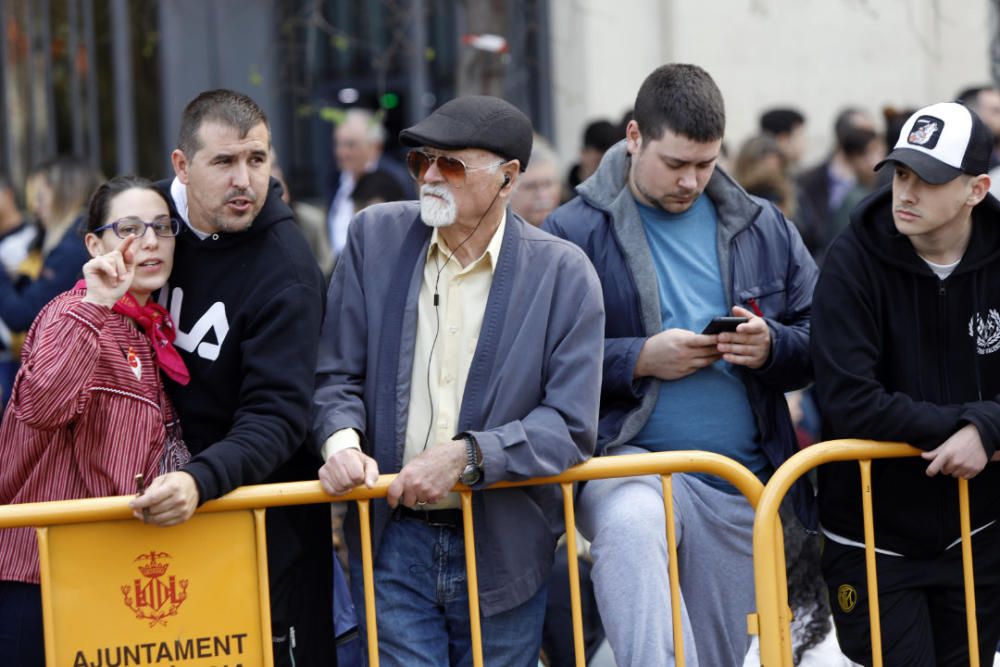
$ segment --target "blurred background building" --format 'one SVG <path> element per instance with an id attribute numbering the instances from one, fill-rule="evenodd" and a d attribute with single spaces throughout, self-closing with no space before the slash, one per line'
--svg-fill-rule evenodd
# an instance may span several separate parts
<path id="1" fill-rule="evenodd" d="M 697 62 L 713 74 L 725 94 L 729 115 L 729 139 L 736 145 L 755 131 L 760 110 L 777 105 L 793 105 L 806 113 L 810 161 L 829 149 L 829 131 L 835 114 L 844 104 L 861 105 L 876 113 L 884 106 L 914 107 L 950 97 L 966 85 L 991 82 L 997 0 L 832 0 L 805 2 L 798 0 L 419 0 L 0 0 L 0 110 L 0 160 L 17 184 L 36 163 L 59 153 L 80 154 L 108 173 L 136 172 L 153 177 L 166 176 L 182 106 L 204 88 L 231 87 L 251 94 L 269 113 L 276 148 L 288 183 L 299 198 L 325 199 L 332 183 L 331 129 L 348 107 L 379 109 L 388 130 L 386 152 L 397 151 L 396 133 L 454 95 L 484 92 L 504 96 L 530 115 L 538 132 L 552 143 L 564 168 L 575 159 L 584 126 L 597 117 L 618 121 L 630 106 L 640 82 L 656 65 L 671 61 Z"/>

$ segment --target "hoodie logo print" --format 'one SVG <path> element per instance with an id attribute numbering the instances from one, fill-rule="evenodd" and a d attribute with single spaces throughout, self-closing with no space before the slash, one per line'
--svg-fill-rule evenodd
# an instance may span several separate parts
<path id="1" fill-rule="evenodd" d="M 176 333 L 175 345 L 186 352 L 195 352 L 202 358 L 209 361 L 214 361 L 218 358 L 220 350 L 229 331 L 229 325 L 224 302 L 215 302 L 206 312 L 201 315 L 190 331 L 186 332 L 182 330 L 175 323 Z M 166 307 L 166 293 L 170 291 L 170 300 L 169 309 L 174 322 L 180 324 L 184 292 L 179 286 L 170 290 L 169 284 L 160 290 L 160 304 Z M 212 343 L 208 338 L 210 333 L 214 335 L 216 342 Z"/>
<path id="2" fill-rule="evenodd" d="M 995 309 L 990 309 L 985 319 L 977 313 L 970 318 L 968 329 L 970 337 L 975 338 L 978 355 L 985 355 L 990 354 L 1000 349 L 1000 313 Z"/>

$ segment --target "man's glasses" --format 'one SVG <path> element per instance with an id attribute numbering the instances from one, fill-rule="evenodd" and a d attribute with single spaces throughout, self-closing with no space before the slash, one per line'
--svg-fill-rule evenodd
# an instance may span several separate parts
<path id="1" fill-rule="evenodd" d="M 111 228 L 118 238 L 125 239 L 130 235 L 142 238 L 147 228 L 151 228 L 156 236 L 166 238 L 176 236 L 180 230 L 180 222 L 176 219 L 169 216 L 159 216 L 152 221 L 146 222 L 135 216 L 129 216 L 101 226 L 93 230 L 95 234 Z"/>
<path id="2" fill-rule="evenodd" d="M 501 161 L 494 164 L 476 167 L 469 167 L 460 159 L 444 155 L 434 155 L 415 148 L 407 154 L 406 161 L 409 172 L 414 179 L 422 180 L 431 166 L 436 162 L 438 169 L 442 176 L 452 187 L 459 188 L 464 187 L 467 172 L 495 168 L 503 164 L 507 161 Z"/>

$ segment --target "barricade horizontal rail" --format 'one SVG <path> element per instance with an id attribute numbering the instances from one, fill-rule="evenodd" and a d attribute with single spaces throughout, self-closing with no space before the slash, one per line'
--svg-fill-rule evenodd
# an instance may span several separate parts
<path id="1" fill-rule="evenodd" d="M 679 473 L 700 473 L 716 475 L 731 483 L 756 508 L 764 490 L 762 483 L 746 468 L 733 460 L 718 454 L 696 451 L 678 451 L 595 458 L 557 475 L 493 484 L 485 490 L 552 484 L 560 485 L 563 495 L 566 526 L 574 526 L 573 484 L 581 481 L 645 475 L 660 475 L 664 491 L 664 507 L 669 555 L 669 574 L 677 664 L 684 665 L 680 617 L 676 546 L 670 474 Z M 370 526 L 370 500 L 384 497 L 396 475 L 381 475 L 373 488 L 359 487 L 341 496 L 330 496 L 322 490 L 318 481 L 292 482 L 241 487 L 221 498 L 207 502 L 197 510 L 202 513 L 345 501 L 357 501 L 361 520 L 361 535 L 370 664 L 377 667 L 377 628 L 375 615 Z M 132 515 L 127 503 L 133 496 L 109 497 L 0 506 L 0 528 L 27 526 L 48 526 L 129 519 Z M 472 490 L 458 483 L 453 490 L 461 493 L 474 665 L 483 665 L 472 515 Z M 567 533 L 572 616 L 577 665 L 584 666 L 582 625 L 575 531 L 570 529 Z M 782 542 L 779 529 L 776 539 L 780 550 Z"/>
<path id="2" fill-rule="evenodd" d="M 755 504 L 764 488 L 755 476 L 738 463 L 721 455 L 695 451 L 679 451 L 595 458 L 553 476 L 492 484 L 488 489 L 497 489 L 549 484 L 571 483 L 590 480 L 673 472 L 697 472 L 717 475 L 726 479 Z M 360 486 L 343 495 L 331 496 L 322 490 L 318 481 L 290 482 L 243 486 L 218 499 L 205 502 L 197 512 L 213 512 L 382 498 L 397 475 L 383 473 L 372 488 Z M 42 525 L 57 525 L 132 518 L 126 503 L 134 497 L 130 495 L 7 505 L 0 506 L 0 528 Z M 466 486 L 457 483 L 453 491 L 469 490 Z"/>
<path id="3" fill-rule="evenodd" d="M 835 462 L 858 461 L 861 473 L 862 502 L 873 660 L 874 666 L 882 665 L 872 505 L 871 460 L 917 456 L 922 451 L 906 444 L 853 439 L 845 439 L 814 444 L 797 453 L 776 470 L 765 487 L 757 508 L 753 536 L 753 548 L 761 663 L 762 667 L 792 667 L 792 657 L 787 583 L 783 549 L 777 548 L 775 536 L 781 533 L 778 517 L 779 506 L 794 482 L 819 465 Z M 966 612 L 969 638 L 970 666 L 979 666 L 971 546 L 967 480 L 959 479 L 960 523 L 966 598 Z"/>

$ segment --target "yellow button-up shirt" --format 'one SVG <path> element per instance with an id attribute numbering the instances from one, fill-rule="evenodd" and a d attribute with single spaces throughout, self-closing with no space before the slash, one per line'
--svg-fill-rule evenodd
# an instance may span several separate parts
<path id="1" fill-rule="evenodd" d="M 451 440 L 456 433 L 464 389 L 480 333 L 495 268 L 498 262 L 506 223 L 506 211 L 498 227 L 482 255 L 463 268 L 435 229 L 432 235 L 425 260 L 422 283 L 418 299 L 417 333 L 415 339 L 403 465 L 428 448 Z M 324 459 L 343 449 L 360 446 L 357 432 L 352 429 L 342 429 L 333 434 L 324 445 Z M 438 504 L 427 504 L 426 509 L 459 507 L 458 494 L 450 494 Z"/>

